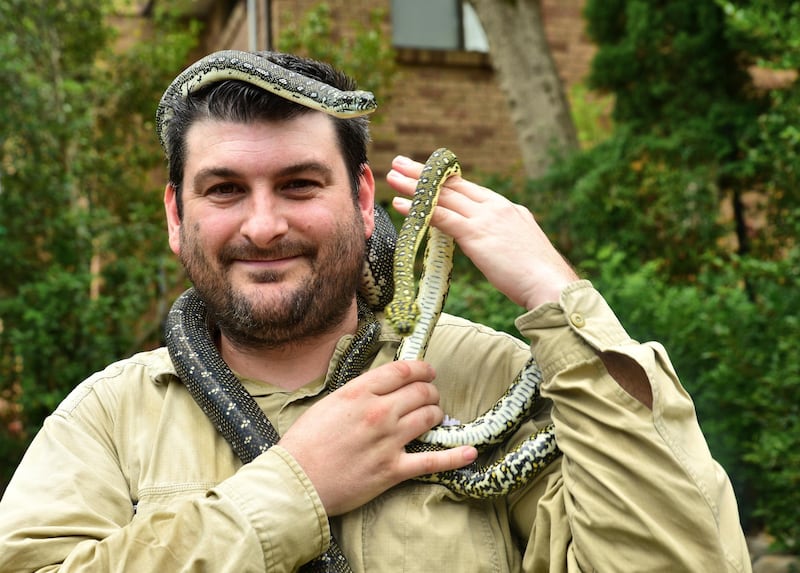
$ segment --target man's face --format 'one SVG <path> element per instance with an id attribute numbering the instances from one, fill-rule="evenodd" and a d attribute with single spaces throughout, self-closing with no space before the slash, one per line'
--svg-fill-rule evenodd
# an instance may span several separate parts
<path id="1" fill-rule="evenodd" d="M 320 113 L 309 113 L 287 121 L 249 124 L 204 120 L 192 125 L 187 134 L 187 156 L 183 186 L 183 219 L 178 220 L 175 193 L 169 185 L 165 195 L 171 249 L 179 256 L 195 286 L 226 338 L 243 347 L 276 347 L 328 332 L 338 325 L 352 307 L 363 263 L 365 238 L 371 233 L 374 183 L 369 169 L 362 178 L 357 206 L 353 199 L 348 174 L 338 147 L 332 120 Z"/>

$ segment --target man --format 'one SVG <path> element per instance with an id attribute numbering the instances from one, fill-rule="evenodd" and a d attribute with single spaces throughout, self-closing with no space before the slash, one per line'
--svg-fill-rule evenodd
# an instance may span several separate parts
<path id="1" fill-rule="evenodd" d="M 171 176 L 164 195 L 170 247 L 179 256 L 215 324 L 217 349 L 282 436 L 278 444 L 243 466 L 181 383 L 165 349 L 144 353 L 107 367 L 77 387 L 46 422 L 17 471 L 0 506 L 0 571 L 294 571 L 328 550 L 332 532 L 353 571 L 746 571 L 749 564 L 729 479 L 710 456 L 691 405 L 660 345 L 632 342 L 599 294 L 576 275 L 547 239 L 528 210 L 458 176 L 449 179 L 431 223 L 452 237 L 494 286 L 528 311 L 516 323 L 531 345 L 455 317 L 441 316 L 424 361 L 392 361 L 400 339 L 385 325 L 367 371 L 331 393 L 325 384 L 359 325 L 356 297 L 366 238 L 374 232 L 374 178 L 366 160 L 367 120 L 334 118 L 270 94 L 246 82 L 226 80 L 175 102 L 166 140 Z M 473 447 L 409 454 L 403 446 L 448 416 L 467 421 L 486 411 L 532 354 L 543 371 L 542 394 L 553 401 L 501 448 L 482 457 L 499 456 L 552 417 L 562 457 L 529 483 L 504 498 L 464 500 L 441 485 L 418 482 L 412 478 L 469 465 L 478 455 Z M 405 215 L 422 165 L 398 156 L 386 179 L 400 196 L 393 205 Z M 327 66 L 274 54 L 277 63 L 346 90 L 354 86 Z"/>

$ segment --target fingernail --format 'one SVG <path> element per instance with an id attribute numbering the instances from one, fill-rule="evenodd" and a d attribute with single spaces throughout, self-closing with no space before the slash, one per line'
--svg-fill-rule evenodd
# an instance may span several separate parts
<path id="1" fill-rule="evenodd" d="M 478 452 L 476 448 L 470 447 L 464 451 L 464 457 L 465 461 L 471 463 L 476 460 L 478 456 Z"/>

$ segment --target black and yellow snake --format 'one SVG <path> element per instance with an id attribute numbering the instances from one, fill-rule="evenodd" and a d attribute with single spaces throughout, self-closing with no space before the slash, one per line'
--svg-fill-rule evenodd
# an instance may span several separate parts
<path id="1" fill-rule="evenodd" d="M 461 171 L 456 156 L 445 148 L 433 153 L 423 168 L 409 213 L 398 236 L 385 211 L 376 206 L 376 230 L 368 241 L 361 291 L 359 295 L 359 329 L 329 383 L 332 391 L 365 369 L 381 327 L 373 313 L 385 309 L 388 322 L 403 338 L 395 359 L 423 359 L 427 344 L 446 299 L 452 267 L 453 239 L 428 224 L 441 187 L 449 177 Z M 245 464 L 278 442 L 279 436 L 267 418 L 221 358 L 208 329 L 205 305 L 191 288 L 174 303 L 166 323 L 166 343 L 177 373 L 191 394 Z M 212 54 L 191 65 L 172 82 L 160 101 L 156 117 L 159 140 L 166 150 L 167 126 L 172 116 L 172 103 L 212 83 L 228 79 L 245 81 L 298 104 L 338 117 L 354 117 L 370 113 L 377 107 L 371 93 L 362 91 L 343 91 L 282 67 L 257 54 L 229 50 Z M 467 424 L 437 426 L 407 446 L 410 451 L 470 444 L 482 449 L 502 442 L 526 420 L 538 398 L 541 375 L 532 358 L 497 403 L 486 414 Z M 440 483 L 461 495 L 474 498 L 486 498 L 506 494 L 530 480 L 559 455 L 552 424 L 535 433 L 491 467 L 467 468 L 418 478 L 423 481 Z M 335 543 L 328 552 L 304 568 L 308 571 L 349 571 L 345 560 Z M 428 234 L 423 274 L 419 282 L 419 295 L 414 285 L 414 262 L 419 245 Z"/>

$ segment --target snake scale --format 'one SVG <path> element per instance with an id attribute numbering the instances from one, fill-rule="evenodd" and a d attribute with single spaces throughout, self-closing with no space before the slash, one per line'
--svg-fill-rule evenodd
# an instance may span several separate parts
<path id="1" fill-rule="evenodd" d="M 459 161 L 448 149 L 434 151 L 422 171 L 411 209 L 398 235 L 385 211 L 376 206 L 376 230 L 368 241 L 361 288 L 358 297 L 359 327 L 343 357 L 327 383 L 332 391 L 360 373 L 374 353 L 381 327 L 373 312 L 385 308 L 387 320 L 403 338 L 395 359 L 422 359 L 433 329 L 446 299 L 452 267 L 453 239 L 429 225 L 441 186 L 450 176 L 460 173 Z M 206 306 L 191 288 L 176 300 L 166 321 L 166 345 L 180 379 L 244 464 L 249 462 L 280 440 L 274 427 L 221 358 L 209 330 Z M 228 50 L 208 55 L 182 72 L 163 94 L 156 115 L 159 140 L 166 150 L 167 126 L 171 118 L 173 103 L 215 82 L 230 79 L 245 81 L 299 104 L 343 119 L 371 113 L 377 107 L 371 92 L 343 91 L 282 67 L 257 54 Z M 531 358 L 499 401 L 486 413 L 468 424 L 437 426 L 406 446 L 410 452 L 472 444 L 481 449 L 503 442 L 526 420 L 539 397 L 541 377 L 537 364 Z M 439 483 L 466 497 L 483 498 L 504 495 L 530 480 L 559 455 L 554 430 L 551 424 L 528 437 L 494 464 L 483 468 L 470 467 L 417 478 L 423 481 Z M 328 551 L 303 567 L 303 571 L 344 573 L 351 569 L 334 539 Z M 427 234 L 427 246 L 418 295 L 414 286 L 414 261 L 419 245 Z"/>

